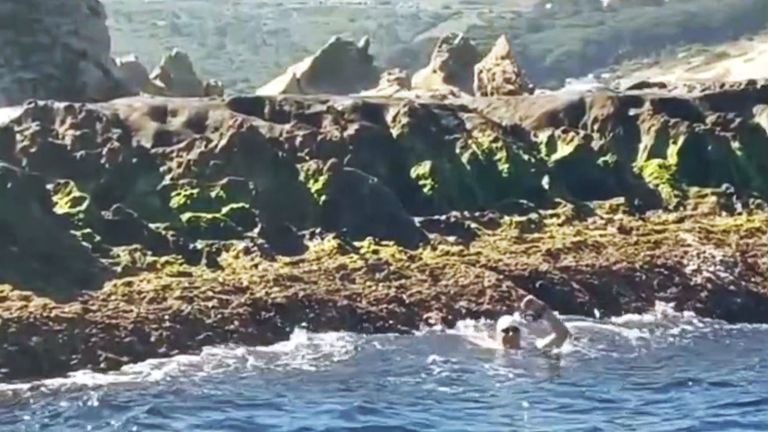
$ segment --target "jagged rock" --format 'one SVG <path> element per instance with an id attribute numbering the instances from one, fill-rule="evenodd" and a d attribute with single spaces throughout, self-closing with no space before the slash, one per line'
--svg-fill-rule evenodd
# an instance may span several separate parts
<path id="1" fill-rule="evenodd" d="M 449 33 L 439 39 L 432 53 L 429 65 L 415 73 L 412 79 L 412 88 L 427 91 L 442 91 L 448 88 L 453 88 L 470 95 L 473 91 L 474 67 L 481 59 L 479 51 L 468 37 L 461 33 Z"/>
<path id="2" fill-rule="evenodd" d="M 532 94 L 535 90 L 516 61 L 509 42 L 506 36 L 501 35 L 487 56 L 474 67 L 474 82 L 473 87 L 475 96 L 517 96 L 523 94 Z"/>
<path id="3" fill-rule="evenodd" d="M 131 54 L 126 56 L 119 57 L 114 59 L 116 65 L 118 78 L 122 80 L 129 89 L 132 94 L 139 94 L 149 85 L 150 81 L 149 71 L 147 69 L 140 61 L 136 55 Z"/>
<path id="4" fill-rule="evenodd" d="M 41 295 L 63 300 L 72 298 L 82 291 L 98 289 L 110 276 L 110 271 L 69 231 L 74 228 L 67 219 L 56 214 L 42 178 L 0 162 L 0 263 L 0 281 L 21 289 L 29 290 Z"/>
<path id="5" fill-rule="evenodd" d="M 302 94 L 341 94 L 345 95 L 359 92 L 374 86 L 379 73 L 373 58 L 369 53 L 370 43 L 367 36 L 357 43 L 338 37 L 333 38 L 313 55 L 288 68 L 285 73 L 255 91 L 259 95 Z"/>
<path id="6" fill-rule="evenodd" d="M 30 0 L 21 2 L 10 0 L 2 0 L 0 4 L 0 38 L 3 42 L 0 51 L 0 106 L 19 104 L 31 98 L 76 101 L 103 101 L 129 94 L 116 75 L 115 67 L 110 57 L 110 37 L 106 23 L 106 13 L 100 0 Z"/>
<path id="7" fill-rule="evenodd" d="M 186 53 L 178 49 L 174 48 L 168 55 L 164 56 L 160 63 L 150 75 L 150 83 L 143 89 L 147 93 L 160 96 L 181 97 L 195 97 L 218 96 L 223 95 L 223 85 L 217 81 L 209 81 L 205 83 L 198 77 L 190 58 Z"/>
<path id="8" fill-rule="evenodd" d="M 223 97 L 225 93 L 225 89 L 224 85 L 221 81 L 217 80 L 207 80 L 204 84 L 203 92 L 206 97 Z"/>
<path id="9" fill-rule="evenodd" d="M 364 91 L 360 95 L 367 96 L 380 96 L 384 97 L 405 96 L 410 95 L 411 85 L 410 78 L 407 71 L 400 69 L 391 69 L 383 72 L 380 77 L 378 86 L 376 88 Z"/>

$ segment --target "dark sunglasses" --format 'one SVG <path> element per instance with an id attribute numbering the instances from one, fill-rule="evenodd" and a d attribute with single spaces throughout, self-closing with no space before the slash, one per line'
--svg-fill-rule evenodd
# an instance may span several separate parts
<path id="1" fill-rule="evenodd" d="M 511 327 L 507 327 L 501 330 L 502 335 L 517 334 L 521 331 L 520 330 L 518 327 L 514 326 L 509 326 Z"/>

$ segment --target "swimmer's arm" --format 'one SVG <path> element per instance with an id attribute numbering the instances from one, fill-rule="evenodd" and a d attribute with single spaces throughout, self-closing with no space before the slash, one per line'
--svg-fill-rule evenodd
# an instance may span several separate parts
<path id="1" fill-rule="evenodd" d="M 550 326 L 552 330 L 552 334 L 544 338 L 537 340 L 536 343 L 537 348 L 544 350 L 555 349 L 559 348 L 571 337 L 571 333 L 565 325 L 551 310 L 547 309 L 543 314 L 542 317 Z"/>

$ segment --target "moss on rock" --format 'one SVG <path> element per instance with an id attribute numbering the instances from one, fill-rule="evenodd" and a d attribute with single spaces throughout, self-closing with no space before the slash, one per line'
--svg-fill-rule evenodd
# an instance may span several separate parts
<path id="1" fill-rule="evenodd" d="M 229 240 L 237 238 L 242 235 L 242 231 L 230 220 L 218 213 L 202 213 L 189 212 L 181 214 L 180 218 L 183 225 L 183 229 L 186 234 L 192 238 L 206 240 Z"/>
<path id="2" fill-rule="evenodd" d="M 685 192 L 677 178 L 676 168 L 670 161 L 659 159 L 651 159 L 636 166 L 637 172 L 646 182 L 650 186 L 658 191 L 666 208 L 677 208 L 682 202 L 686 196 Z"/>
<path id="3" fill-rule="evenodd" d="M 70 180 L 61 180 L 51 185 L 51 192 L 54 205 L 53 210 L 58 214 L 62 215 L 79 224 L 85 224 L 97 216 L 97 211 L 91 204 L 91 200 L 89 196 L 78 189 L 76 184 Z"/>

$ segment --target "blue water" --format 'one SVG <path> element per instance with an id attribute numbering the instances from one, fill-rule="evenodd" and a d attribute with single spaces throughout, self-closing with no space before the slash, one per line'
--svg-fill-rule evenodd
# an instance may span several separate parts
<path id="1" fill-rule="evenodd" d="M 479 323 L 464 323 L 461 329 L 450 333 L 428 332 L 412 336 L 362 336 L 343 333 L 311 334 L 297 331 L 290 341 L 266 348 L 220 347 L 206 349 L 202 354 L 147 362 L 110 374 L 81 372 L 66 378 L 32 383 L 0 385 L 0 431 L 533 431 L 768 431 L 768 326 L 737 326 L 678 315 L 667 317 L 651 314 L 610 321 L 596 321 L 572 318 L 567 320 L 578 339 L 558 356 L 548 357 L 529 350 L 512 355 L 469 343 L 466 335 L 478 333 Z"/>

